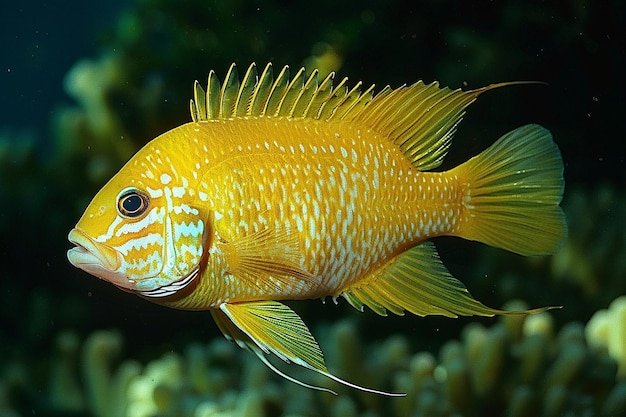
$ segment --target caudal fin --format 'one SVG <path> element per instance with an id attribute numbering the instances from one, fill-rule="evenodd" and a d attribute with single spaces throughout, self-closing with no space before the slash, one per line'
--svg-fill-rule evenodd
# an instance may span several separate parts
<path id="1" fill-rule="evenodd" d="M 554 253 L 559 249 L 567 235 L 567 227 L 563 211 L 559 206 L 564 190 L 563 165 L 561 155 L 548 130 L 536 124 L 528 124 L 506 134 L 485 151 L 452 170 L 461 179 L 465 178 L 466 193 L 464 199 L 464 215 L 459 234 L 463 238 L 478 241 L 524 255 L 538 255 Z"/>

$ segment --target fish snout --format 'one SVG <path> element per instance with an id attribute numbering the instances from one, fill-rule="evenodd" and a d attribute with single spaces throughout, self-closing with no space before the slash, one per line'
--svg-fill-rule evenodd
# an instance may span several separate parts
<path id="1" fill-rule="evenodd" d="M 123 258 L 121 253 L 113 248 L 97 241 L 78 228 L 73 228 L 68 235 L 68 240 L 76 246 L 68 250 L 67 255 L 69 262 L 76 267 L 86 272 L 126 290 L 136 290 L 135 282 L 129 279 L 122 270 Z"/>

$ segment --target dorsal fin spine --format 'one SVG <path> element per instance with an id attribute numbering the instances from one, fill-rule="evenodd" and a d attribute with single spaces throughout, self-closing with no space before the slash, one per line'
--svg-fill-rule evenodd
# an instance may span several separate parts
<path id="1" fill-rule="evenodd" d="M 333 118 L 345 119 L 358 102 L 358 100 L 361 95 L 360 90 L 362 83 L 360 80 L 351 90 L 349 90 L 344 98 L 337 106 L 335 113 L 333 114 Z"/>
<path id="2" fill-rule="evenodd" d="M 218 118 L 219 112 L 219 104 L 221 100 L 220 89 L 220 83 L 218 78 L 213 70 L 211 70 L 208 77 L 206 95 L 205 99 L 206 105 L 206 120 L 212 120 Z M 220 101 L 213 99 L 211 99 L 215 97 L 220 97 Z"/>
<path id="3" fill-rule="evenodd" d="M 346 97 L 348 90 L 347 84 L 348 78 L 346 77 L 341 80 L 341 82 L 333 89 L 331 84 L 331 90 L 327 99 L 325 100 L 320 109 L 318 118 L 321 120 L 330 120 L 334 115 L 336 109 Z"/>
<path id="4" fill-rule="evenodd" d="M 293 117 L 293 109 L 298 95 L 302 90 L 304 86 L 304 81 L 305 68 L 301 67 L 295 75 L 289 84 L 284 92 L 276 112 L 285 114 L 288 117 Z"/>
<path id="5" fill-rule="evenodd" d="M 273 76 L 271 63 L 266 66 L 259 78 L 256 66 L 253 62 L 240 82 L 235 64 L 231 64 L 222 85 L 212 69 L 209 73 L 206 93 L 198 83 L 194 83 L 194 98 L 190 104 L 193 121 L 202 121 L 240 117 L 274 117 L 307 118 L 326 120 L 351 118 L 362 111 L 363 107 L 373 99 L 373 85 L 365 91 L 361 91 L 362 83 L 358 82 L 351 90 L 347 86 L 347 78 L 343 78 L 337 86 L 333 87 L 335 73 L 328 74 L 320 84 L 319 79 L 319 70 L 314 70 L 308 77 L 303 67 L 290 79 L 289 66 L 284 66 L 275 80 Z"/>
<path id="6" fill-rule="evenodd" d="M 319 119 L 327 121 L 335 117 L 337 110 L 345 101 L 348 95 L 348 77 L 344 77 L 341 81 L 333 90 L 331 85 L 331 91 L 327 99 L 320 110 L 319 115 Z"/>
<path id="7" fill-rule="evenodd" d="M 258 82 L 256 65 L 252 63 L 245 74 L 240 88 L 239 88 L 235 106 L 234 117 L 244 117 L 248 115 L 251 102 L 252 94 Z"/>
<path id="8" fill-rule="evenodd" d="M 206 119 L 202 116 L 206 114 L 205 92 L 197 80 L 194 83 L 194 98 L 190 100 L 190 110 L 193 122 L 197 122 Z"/>
<path id="9" fill-rule="evenodd" d="M 272 86 L 268 95 L 268 102 L 265 110 L 264 115 L 269 116 L 277 116 L 279 111 L 283 96 L 289 84 L 289 66 L 284 66 L 274 82 Z"/>
<path id="10" fill-rule="evenodd" d="M 235 106 L 240 85 L 236 64 L 232 63 L 229 69 L 224 82 L 220 91 L 220 97 L 221 97 L 219 109 L 218 118 L 223 119 L 232 117 Z"/>
<path id="11" fill-rule="evenodd" d="M 330 72 L 325 78 L 314 90 L 312 95 L 303 113 L 303 117 L 311 117 L 317 119 L 319 118 L 325 102 L 329 99 L 332 92 L 332 82 L 336 73 Z M 315 111 L 315 109 L 318 109 L 316 113 L 312 115 L 310 113 L 311 110 Z"/>
<path id="12" fill-rule="evenodd" d="M 316 91 L 318 87 L 318 76 L 319 72 L 316 68 L 308 78 L 297 96 L 290 114 L 301 115 L 301 117 L 307 117 L 307 111 L 310 107 L 312 98 Z"/>
<path id="13" fill-rule="evenodd" d="M 251 116 L 257 114 L 261 116 L 265 114 L 269 96 L 268 91 L 272 88 L 273 80 L 273 75 L 272 64 L 268 63 L 258 80 L 257 84 L 251 96 L 251 104 L 248 116 Z"/>

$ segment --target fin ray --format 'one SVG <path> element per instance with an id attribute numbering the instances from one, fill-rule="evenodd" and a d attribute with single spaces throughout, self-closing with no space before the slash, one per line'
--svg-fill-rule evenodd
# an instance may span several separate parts
<path id="1" fill-rule="evenodd" d="M 214 119 L 219 117 L 220 102 L 212 98 L 220 96 L 221 86 L 218 78 L 214 71 L 210 71 L 207 82 L 207 88 L 204 99 L 206 104 L 206 118 L 203 120 L 209 120 Z"/>
<path id="2" fill-rule="evenodd" d="M 303 117 L 307 117 L 318 118 L 325 102 L 329 99 L 333 89 L 332 84 L 335 74 L 334 72 L 330 72 L 327 76 L 314 90 L 312 93 L 311 98 L 307 106 L 303 112 Z M 311 114 L 312 111 L 315 114 Z"/>
<path id="3" fill-rule="evenodd" d="M 279 102 L 276 115 L 282 114 L 288 117 L 293 117 L 293 108 L 294 108 L 298 98 L 304 88 L 305 82 L 305 69 L 301 67 L 293 77 L 287 86 Z"/>
<path id="4" fill-rule="evenodd" d="M 218 118 L 225 119 L 232 117 L 235 111 L 235 107 L 239 94 L 240 83 L 235 63 L 232 63 L 228 71 L 220 91 L 219 97 L 220 97 L 218 109 Z M 210 101 L 211 97 L 208 97 L 206 101 Z"/>
<path id="5" fill-rule="evenodd" d="M 270 352 L 263 347 L 259 347 L 249 336 L 240 329 L 230 320 L 226 314 L 220 310 L 211 309 L 212 316 L 218 327 L 228 341 L 235 343 L 240 347 L 253 353 L 271 370 L 280 376 L 294 383 L 304 387 L 316 390 L 328 392 L 337 396 L 336 392 L 326 388 L 308 384 L 293 377 L 283 372 L 272 364 L 264 355 Z"/>
<path id="6" fill-rule="evenodd" d="M 273 371 L 291 381 L 303 386 L 333 393 L 330 389 L 310 385 L 289 376 L 276 368 L 265 358 L 264 353 L 271 353 L 288 363 L 293 363 L 323 375 L 339 383 L 362 391 L 389 396 L 405 396 L 401 393 L 390 393 L 360 386 L 344 380 L 334 375 L 327 369 L 321 349 L 307 327 L 297 314 L 284 304 L 274 301 L 260 301 L 251 303 L 231 304 L 222 304 L 219 310 L 212 311 L 213 316 L 224 334 L 229 340 L 234 341 L 240 346 L 252 351 L 259 358 Z"/>
<path id="7" fill-rule="evenodd" d="M 430 242 L 426 241 L 398 255 L 368 278 L 345 289 L 341 294 L 352 306 L 362 311 L 365 304 L 378 314 L 385 315 L 387 311 L 400 315 L 407 311 L 419 316 L 434 315 L 443 315 L 452 318 L 471 315 L 490 316 L 506 314 L 523 314 L 536 313 L 553 307 L 549 307 L 523 311 L 504 311 L 488 307 L 473 298 L 464 285 L 450 274 L 439 258 L 434 245 Z"/>
<path id="8" fill-rule="evenodd" d="M 269 92 L 272 86 L 273 81 L 272 64 L 268 63 L 258 80 L 258 81 L 250 97 L 250 105 L 249 110 L 246 116 L 261 115 L 265 113 L 268 97 L 269 99 Z"/>
<path id="9" fill-rule="evenodd" d="M 567 228 L 563 211 L 559 206 L 563 193 L 563 163 L 558 149 L 549 131 L 539 125 L 529 124 L 507 133 L 482 153 L 450 171 L 459 177 L 467 179 L 463 219 L 458 235 L 464 238 L 481 242 L 524 255 L 542 255 L 557 252 L 567 236 Z"/>
<path id="10" fill-rule="evenodd" d="M 265 228 L 245 236 L 237 237 L 229 241 L 222 240 L 217 245 L 224 255 L 229 268 L 228 273 L 236 276 L 251 286 L 258 287 L 262 284 L 278 291 L 297 285 L 301 282 L 313 283 L 315 277 L 299 266 L 300 255 L 298 235 L 290 232 L 286 229 L 279 231 L 269 228 Z"/>
<path id="11" fill-rule="evenodd" d="M 257 82 L 257 71 L 255 63 L 251 64 L 243 78 L 241 85 L 237 93 L 237 96 L 234 107 L 234 117 L 247 117 L 250 106 L 251 100 L 252 99 Z"/>
<path id="12" fill-rule="evenodd" d="M 318 83 L 318 72 L 319 72 L 316 68 L 307 79 L 297 95 L 291 110 L 290 111 L 290 117 L 294 114 L 301 115 L 306 118 L 307 110 L 315 93 L 319 86 Z"/>
<path id="13" fill-rule="evenodd" d="M 284 66 L 276 79 L 273 83 L 269 91 L 267 99 L 267 105 L 264 114 L 266 116 L 278 116 L 283 97 L 290 83 L 289 80 L 289 66 Z"/>

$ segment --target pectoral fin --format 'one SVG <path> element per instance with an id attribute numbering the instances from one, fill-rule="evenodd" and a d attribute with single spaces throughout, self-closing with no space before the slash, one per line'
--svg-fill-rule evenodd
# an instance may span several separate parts
<path id="1" fill-rule="evenodd" d="M 283 373 L 270 363 L 264 354 L 272 353 L 288 363 L 292 362 L 321 374 L 344 385 L 367 392 L 391 396 L 402 396 L 406 394 L 389 393 L 359 386 L 346 381 L 330 373 L 325 364 L 323 354 L 318 344 L 298 315 L 288 307 L 276 301 L 263 301 L 237 304 L 222 304 L 219 310 L 213 310 L 212 314 L 218 325 L 227 338 L 242 347 L 252 351 L 271 369 L 278 374 L 291 381 L 303 386 L 337 394 L 331 390 L 307 384 Z"/>
<path id="2" fill-rule="evenodd" d="M 217 245 L 223 254 L 228 266 L 228 273 L 236 276 L 251 286 L 264 290 L 268 287 L 272 288 L 275 292 L 288 291 L 293 287 L 297 288 L 301 282 L 310 282 L 315 279 L 309 272 L 302 269 L 299 264 L 301 254 L 299 247 L 298 235 L 285 230 L 279 232 L 270 228 L 266 228 L 245 236 L 237 237 L 230 240 L 223 240 Z"/>

